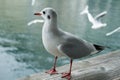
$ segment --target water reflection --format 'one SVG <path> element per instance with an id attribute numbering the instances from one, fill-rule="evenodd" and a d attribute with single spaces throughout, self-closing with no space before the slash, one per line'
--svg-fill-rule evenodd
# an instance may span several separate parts
<path id="1" fill-rule="evenodd" d="M 96 0 L 98 1 L 92 0 L 71 0 L 73 1 L 65 0 L 50 0 L 52 1 L 46 0 L 36 0 L 35 5 L 31 7 L 31 1 L 29 0 L 23 0 L 17 1 L 19 0 L 13 0 L 12 2 L 9 0 L 1 0 L 0 3 L 0 54 L 0 79 L 3 80 L 13 80 L 19 77 L 25 76 L 33 73 L 40 72 L 51 67 L 53 62 L 51 61 L 54 59 L 52 55 L 48 54 L 45 50 L 42 44 L 41 33 L 42 26 L 43 24 L 42 23 L 38 24 L 34 24 L 30 26 L 27 26 L 27 23 L 32 20 L 34 20 L 38 18 L 33 15 L 34 12 L 39 11 L 46 7 L 52 7 L 57 11 L 58 17 L 58 23 L 59 27 L 76 35 L 87 40 L 100 45 L 110 46 L 111 48 L 104 51 L 103 52 L 107 53 L 107 52 L 118 49 L 120 48 L 119 42 L 120 44 L 120 37 L 119 32 L 110 36 L 106 37 L 106 35 L 105 34 L 117 28 L 120 24 L 119 22 L 120 20 L 119 16 L 120 10 L 119 4 L 120 2 L 119 0 L 115 1 L 111 0 Z M 88 4 L 90 8 L 90 12 L 94 15 L 95 15 L 107 9 L 108 13 L 105 17 L 103 21 L 108 23 L 107 27 L 97 30 L 93 30 L 89 27 L 92 25 L 85 16 L 80 16 L 80 12 L 84 9 L 84 7 Z M 59 59 L 58 62 L 58 66 L 65 64 L 69 62 L 69 59 Z"/>

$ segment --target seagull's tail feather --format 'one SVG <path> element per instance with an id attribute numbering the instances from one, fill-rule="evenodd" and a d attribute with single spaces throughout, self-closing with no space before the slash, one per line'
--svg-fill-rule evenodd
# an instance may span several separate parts
<path id="1" fill-rule="evenodd" d="M 94 44 L 93 45 L 96 49 L 97 51 L 101 51 L 105 49 L 105 46 L 102 46 Z"/>
<path id="2" fill-rule="evenodd" d="M 88 9 L 89 8 L 88 5 L 87 5 L 84 10 L 80 13 L 81 15 L 86 14 L 89 12 Z"/>

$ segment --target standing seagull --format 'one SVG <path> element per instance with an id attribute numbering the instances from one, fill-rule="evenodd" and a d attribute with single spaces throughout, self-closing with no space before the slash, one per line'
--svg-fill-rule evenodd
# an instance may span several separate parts
<path id="1" fill-rule="evenodd" d="M 51 74 L 57 74 L 56 68 L 56 64 L 57 58 L 62 56 L 66 56 L 70 58 L 70 68 L 69 72 L 63 73 L 62 74 L 62 78 L 67 78 L 69 80 L 71 79 L 71 75 L 72 63 L 73 59 L 75 59 L 79 58 L 84 57 L 92 53 L 92 52 L 99 51 L 103 50 L 103 47 L 96 45 L 95 45 L 84 40 L 78 38 L 70 33 L 66 32 L 62 30 L 57 27 L 57 15 L 54 9 L 50 8 L 46 8 L 44 9 L 40 12 L 34 14 L 34 15 L 38 15 L 43 17 L 45 21 L 43 26 L 42 33 L 42 38 L 43 44 L 46 50 L 50 53 L 55 56 L 55 60 L 53 68 L 46 72 L 46 73 Z"/>
<path id="2" fill-rule="evenodd" d="M 97 29 L 107 26 L 107 24 L 106 23 L 102 23 L 100 20 L 100 18 L 106 15 L 108 13 L 106 11 L 102 12 L 95 17 L 92 16 L 88 10 L 88 6 L 86 6 L 86 8 L 80 13 L 81 15 L 86 14 L 87 14 L 89 21 L 93 24 L 91 28 L 93 29 Z"/>

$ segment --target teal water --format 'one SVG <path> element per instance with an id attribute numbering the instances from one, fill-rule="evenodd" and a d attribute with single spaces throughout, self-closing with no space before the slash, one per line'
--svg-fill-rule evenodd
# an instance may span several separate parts
<path id="1" fill-rule="evenodd" d="M 120 13 L 120 0 L 36 0 L 35 4 L 33 7 L 31 4 L 31 0 L 11 0 L 13 1 L 7 0 L 0 0 L 0 80 L 14 80 L 21 77 L 35 73 L 44 71 L 45 70 L 51 68 L 54 59 L 52 55 L 48 54 L 44 48 L 42 44 L 41 37 L 41 33 L 42 25 L 44 24 L 40 23 L 34 24 L 30 26 L 27 26 L 27 23 L 32 20 L 42 18 L 40 17 L 33 16 L 34 12 L 39 11 L 46 7 L 50 7 L 54 8 L 57 12 L 58 16 L 58 24 L 61 28 L 78 36 L 79 37 L 91 42 L 101 45 L 107 46 L 111 48 L 109 49 L 105 49 L 101 54 L 120 49 L 120 32 L 117 32 L 110 36 L 106 36 L 105 34 L 115 29 L 120 26 L 120 17 L 119 19 Z M 96 30 L 94 30 L 90 28 L 92 24 L 90 23 L 85 15 L 81 17 L 80 13 L 88 3 L 89 9 L 91 13 L 91 14 L 96 15 L 101 12 L 105 10 L 107 10 L 108 14 L 107 15 L 103 17 L 102 21 L 108 23 L 107 27 Z M 60 57 L 57 64 L 58 66 L 63 65 L 67 63 L 69 63 L 69 59 L 61 59 Z"/>

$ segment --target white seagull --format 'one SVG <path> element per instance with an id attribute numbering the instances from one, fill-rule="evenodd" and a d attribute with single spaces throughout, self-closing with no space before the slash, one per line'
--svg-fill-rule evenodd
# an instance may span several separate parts
<path id="1" fill-rule="evenodd" d="M 110 32 L 105 35 L 108 36 L 109 36 L 115 33 L 116 32 L 120 32 L 120 27 L 117 28 Z"/>
<path id="2" fill-rule="evenodd" d="M 34 20 L 33 20 L 29 22 L 28 23 L 27 25 L 29 26 L 36 23 L 43 23 L 44 21 L 45 20 L 36 19 Z"/>
<path id="3" fill-rule="evenodd" d="M 102 12 L 95 17 L 93 17 L 90 13 L 88 9 L 90 7 L 86 6 L 84 10 L 80 13 L 81 15 L 86 14 L 87 14 L 89 21 L 93 24 L 91 28 L 93 29 L 97 29 L 107 26 L 107 24 L 106 23 L 102 23 L 100 20 L 100 18 L 106 15 L 107 13 L 107 11 Z"/>
<path id="4" fill-rule="evenodd" d="M 32 1 L 31 5 L 34 6 L 35 2 L 35 0 L 32 0 Z"/>
<path id="5" fill-rule="evenodd" d="M 55 61 L 53 66 L 54 67 L 45 73 L 51 74 L 55 74 L 57 73 L 56 68 L 56 62 L 58 57 L 60 57 L 65 56 L 70 58 L 70 67 L 69 72 L 63 73 L 62 74 L 62 78 L 67 78 L 69 80 L 71 79 L 71 75 L 72 63 L 73 59 L 75 59 L 79 58 L 84 57 L 93 53 L 93 52 L 95 53 L 104 49 L 102 46 L 96 45 L 86 41 L 82 39 L 77 38 L 76 36 L 72 34 L 62 30 L 59 27 L 58 29 L 57 20 L 57 15 L 54 9 L 50 8 L 46 8 L 44 9 L 40 12 L 33 14 L 36 15 L 42 16 L 45 21 L 42 29 L 42 38 L 43 44 L 46 50 L 50 53 L 55 56 Z"/>

